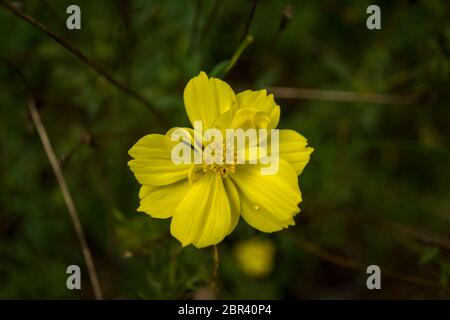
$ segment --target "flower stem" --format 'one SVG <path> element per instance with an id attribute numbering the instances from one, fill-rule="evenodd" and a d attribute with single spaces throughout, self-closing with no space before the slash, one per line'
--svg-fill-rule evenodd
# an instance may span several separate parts
<path id="1" fill-rule="evenodd" d="M 254 39 L 252 35 L 248 34 L 243 40 L 240 44 L 238 48 L 236 50 L 233 55 L 224 69 L 222 76 L 222 78 L 231 70 L 238 60 L 245 49 L 252 43 L 253 39 Z"/>
<path id="2" fill-rule="evenodd" d="M 218 246 L 214 244 L 213 249 L 212 255 L 213 261 L 213 273 L 212 277 L 211 286 L 214 290 L 217 288 L 217 282 L 219 270 L 219 253 Z"/>

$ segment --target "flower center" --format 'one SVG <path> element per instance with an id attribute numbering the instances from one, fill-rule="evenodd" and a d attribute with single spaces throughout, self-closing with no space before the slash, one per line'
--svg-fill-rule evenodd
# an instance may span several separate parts
<path id="1" fill-rule="evenodd" d="M 203 166 L 203 171 L 204 173 L 210 170 L 218 174 L 220 174 L 223 176 L 221 177 L 226 177 L 230 172 L 235 174 L 236 166 L 235 164 L 208 164 L 204 163 Z"/>

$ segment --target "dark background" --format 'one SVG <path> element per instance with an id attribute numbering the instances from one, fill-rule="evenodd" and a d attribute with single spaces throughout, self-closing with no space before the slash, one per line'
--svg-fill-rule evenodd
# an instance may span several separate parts
<path id="1" fill-rule="evenodd" d="M 292 128 L 302 133 L 316 150 L 299 180 L 304 199 L 294 228 L 273 234 L 263 234 L 240 222 L 236 230 L 219 245 L 220 258 L 217 297 L 233 299 L 308 298 L 448 298 L 450 232 L 449 166 L 450 2 L 441 0 L 355 1 L 304 1 L 259 1 L 248 32 L 255 38 L 224 79 L 238 92 L 245 89 L 285 87 L 403 95 L 387 103 L 374 102 L 372 96 L 359 96 L 361 101 L 321 101 L 325 92 L 318 91 L 313 99 L 302 99 L 302 95 L 287 99 L 272 89 L 282 110 L 280 128 Z M 105 298 L 175 299 L 196 297 L 199 291 L 211 298 L 208 288 L 214 272 L 210 249 L 182 248 L 168 233 L 170 220 L 156 220 L 137 212 L 139 186 L 127 166 L 128 150 L 142 135 L 188 124 L 181 95 L 188 80 L 202 70 L 209 72 L 220 62 L 230 58 L 238 47 L 251 10 L 251 1 L 142 1 L 78 1 L 15 1 L 23 10 L 104 67 L 113 76 L 148 99 L 165 116 L 163 124 L 145 105 L 111 84 L 45 34 L 0 6 L 0 56 L 19 67 L 36 93 L 37 106 L 61 164 L 87 236 Z M 0 63 L 0 298 L 94 298 L 80 248 L 59 188 L 28 112 L 26 93 L 11 66 Z M 256 278 L 243 272 L 235 253 L 238 244 L 253 238 L 270 241 L 275 248 L 273 269 L 267 276 Z M 66 287 L 66 266 L 73 264 L 82 266 L 82 291 L 69 291 Z M 82 15 L 82 30 L 70 32 L 65 26 L 67 5 L 79 4 Z M 366 265 L 380 265 L 382 273 L 382 290 L 369 291 L 366 287 Z M 377 3 L 381 7 L 382 30 L 366 29 L 366 6 Z"/>

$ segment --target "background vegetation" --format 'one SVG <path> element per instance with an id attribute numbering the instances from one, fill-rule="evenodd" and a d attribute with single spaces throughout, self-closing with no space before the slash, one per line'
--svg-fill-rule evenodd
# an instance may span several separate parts
<path id="1" fill-rule="evenodd" d="M 251 20 L 252 1 L 194 1 L 132 0 L 100 1 L 14 1 L 16 5 L 99 64 L 115 78 L 147 99 L 163 115 L 163 123 L 145 104 L 116 87 L 44 33 L 0 6 L 0 56 L 19 67 L 36 93 L 37 106 L 73 196 L 94 259 L 105 298 L 179 299 L 197 297 L 212 297 L 213 261 L 210 249 L 182 248 L 168 233 L 170 220 L 156 220 L 136 211 L 138 204 L 138 185 L 127 166 L 129 148 L 142 135 L 188 124 L 181 95 L 187 81 L 201 70 L 209 72 L 236 52 L 247 25 L 254 39 L 225 78 L 236 90 L 271 88 L 282 109 L 281 128 L 293 128 L 305 136 L 316 150 L 299 180 L 304 200 L 294 228 L 274 234 L 261 234 L 241 221 L 236 231 L 219 245 L 220 267 L 216 281 L 218 298 L 449 298 L 450 232 L 449 166 L 450 2 L 438 0 L 375 1 L 382 9 L 382 30 L 370 31 L 366 28 L 366 7 L 374 1 L 259 1 Z M 0 64 L 0 298 L 94 298 L 81 251 L 59 187 L 28 112 L 27 98 L 16 72 L 4 62 Z M 236 252 L 245 241 L 256 238 L 273 245 L 273 270 L 256 278 L 244 270 Z M 83 269 L 82 291 L 66 290 L 66 266 L 78 263 Z M 70 31 L 65 28 L 66 7 L 76 2 L 82 9 L 82 30 Z M 365 267 L 371 264 L 382 267 L 382 290 L 367 291 Z M 357 96 L 321 91 L 287 91 L 279 87 L 358 92 Z M 361 94 L 366 92 L 387 94 L 381 97 Z"/>

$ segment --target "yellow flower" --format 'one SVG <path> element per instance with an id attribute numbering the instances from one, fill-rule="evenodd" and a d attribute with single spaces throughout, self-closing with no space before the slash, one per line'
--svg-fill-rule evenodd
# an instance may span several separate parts
<path id="1" fill-rule="evenodd" d="M 309 160 L 312 148 L 306 147 L 307 141 L 303 136 L 292 130 L 279 130 L 279 165 L 277 173 L 272 175 L 261 175 L 262 163 L 231 164 L 227 163 L 218 164 L 209 162 L 176 164 L 172 158 L 172 150 L 180 143 L 171 138 L 174 128 L 165 135 L 155 134 L 145 135 L 129 151 L 130 156 L 135 158 L 127 163 L 138 181 L 142 186 L 139 193 L 140 203 L 138 211 L 144 212 L 155 218 L 172 218 L 170 228 L 171 234 L 185 246 L 191 244 L 200 248 L 219 243 L 235 228 L 240 216 L 251 226 L 263 232 L 275 232 L 295 224 L 293 217 L 299 210 L 298 205 L 302 199 L 297 179 Z M 280 115 L 280 107 L 276 104 L 272 95 L 267 95 L 266 90 L 254 91 L 247 90 L 236 95 L 229 85 L 223 81 L 215 78 L 210 78 L 203 72 L 189 81 L 184 91 L 184 105 L 191 124 L 200 121 L 204 129 L 216 128 L 223 131 L 229 128 L 240 128 L 271 129 L 276 128 Z M 204 149 L 203 141 L 198 142 L 197 132 L 192 129 L 185 129 L 193 137 L 192 149 L 199 151 Z"/>
<path id="2" fill-rule="evenodd" d="M 267 276 L 273 270 L 273 259 L 275 252 L 275 248 L 272 242 L 269 240 L 253 239 L 238 243 L 234 249 L 235 256 L 238 263 L 243 272 L 251 277 L 260 278 Z"/>

